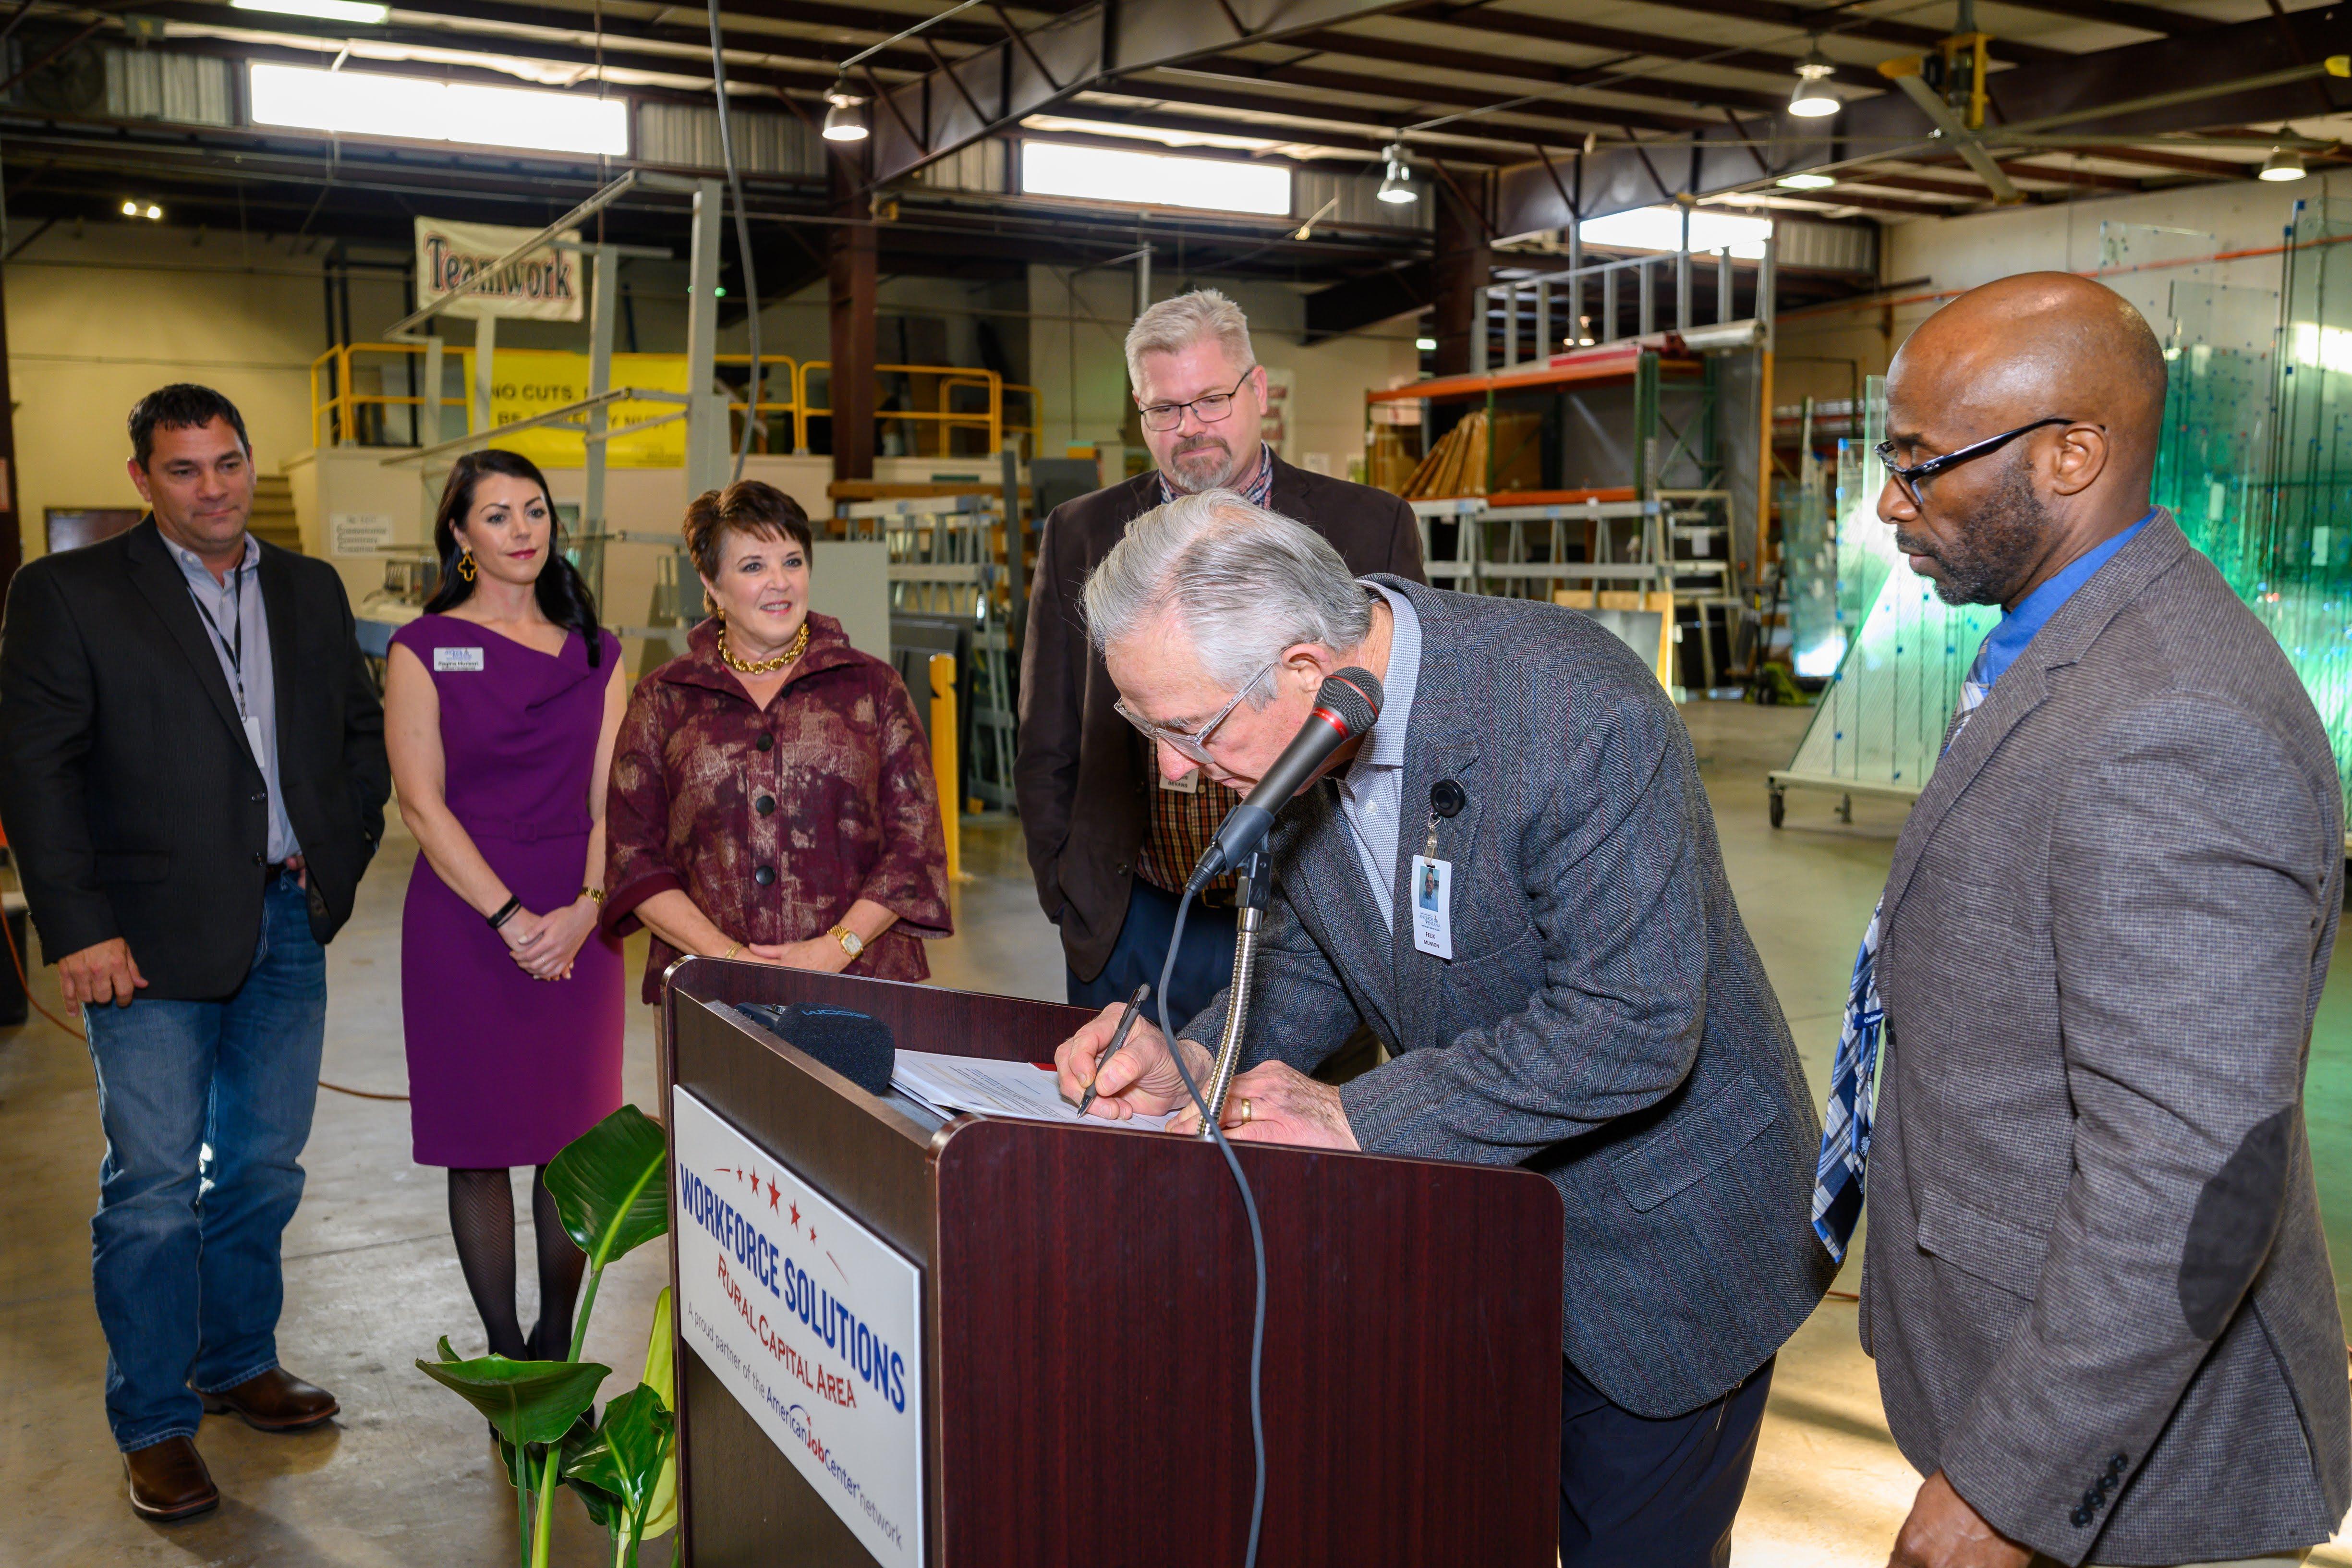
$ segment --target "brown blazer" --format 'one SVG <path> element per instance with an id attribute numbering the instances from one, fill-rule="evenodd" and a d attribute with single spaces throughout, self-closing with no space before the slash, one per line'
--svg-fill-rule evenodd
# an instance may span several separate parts
<path id="1" fill-rule="evenodd" d="M 1084 980 L 1099 973 L 1116 943 L 1127 913 L 1137 854 L 1146 833 L 1151 764 L 1140 737 L 1112 709 L 1118 693 L 1087 637 L 1081 604 L 1082 584 L 1134 518 L 1159 503 L 1159 476 L 1153 471 L 1066 502 L 1049 514 L 1044 525 L 1023 653 L 1015 780 L 1017 804 L 1043 909 L 1059 924 L 1070 968 Z M 1330 542 L 1358 575 L 1384 573 L 1424 582 L 1417 521 L 1405 501 L 1388 492 L 1298 469 L 1276 458 L 1270 510 L 1307 523 Z"/>

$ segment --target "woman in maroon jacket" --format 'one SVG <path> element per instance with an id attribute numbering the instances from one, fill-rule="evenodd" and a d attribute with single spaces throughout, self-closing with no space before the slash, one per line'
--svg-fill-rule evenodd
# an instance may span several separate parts
<path id="1" fill-rule="evenodd" d="M 653 1003 L 667 964 L 688 953 L 914 982 L 929 974 L 919 940 L 950 934 L 944 844 L 928 746 L 908 692 L 891 665 L 852 648 L 835 619 L 808 611 L 812 531 L 799 505 L 771 485 L 749 479 L 700 496 L 688 507 L 684 533 L 714 615 L 690 633 L 688 651 L 649 674 L 633 693 L 615 748 L 608 794 L 606 926 L 624 936 L 642 923 L 654 936 L 643 997 Z"/>

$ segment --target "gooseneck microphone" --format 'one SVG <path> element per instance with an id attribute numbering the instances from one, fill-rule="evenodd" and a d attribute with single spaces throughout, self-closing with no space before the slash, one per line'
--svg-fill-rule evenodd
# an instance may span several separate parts
<path id="1" fill-rule="evenodd" d="M 1360 667 L 1347 667 L 1321 682 L 1309 717 L 1247 796 L 1228 814 L 1190 875 L 1185 897 L 1241 864 L 1263 840 L 1280 809 L 1300 792 L 1343 743 L 1371 730 L 1385 699 L 1380 680 Z"/>

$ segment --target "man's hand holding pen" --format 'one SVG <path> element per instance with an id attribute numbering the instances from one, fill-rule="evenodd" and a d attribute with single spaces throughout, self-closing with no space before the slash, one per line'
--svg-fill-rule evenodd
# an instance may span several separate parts
<path id="1" fill-rule="evenodd" d="M 1074 1105 L 1082 1100 L 1090 1084 L 1098 1091 L 1088 1114 L 1113 1120 L 1175 1111 L 1167 1130 L 1189 1135 L 1199 1132 L 1199 1119 L 1176 1068 L 1166 1038 L 1155 1026 L 1138 1018 L 1118 1054 L 1103 1060 L 1119 1028 L 1124 1005 L 1111 1005 L 1055 1049 L 1058 1092 Z M 1318 1082 L 1280 1063 L 1263 1063 L 1236 1076 L 1220 1119 L 1226 1135 L 1233 1140 L 1350 1150 L 1360 1147 L 1349 1130 L 1337 1089 Z M 1181 1040 L 1195 1086 L 1207 1083 L 1213 1058 L 1206 1047 Z"/>

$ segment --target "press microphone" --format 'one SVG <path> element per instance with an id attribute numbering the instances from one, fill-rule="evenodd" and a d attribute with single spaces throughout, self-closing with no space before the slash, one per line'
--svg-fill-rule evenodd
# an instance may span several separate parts
<path id="1" fill-rule="evenodd" d="M 1347 667 L 1322 682 L 1309 717 L 1247 796 L 1228 814 L 1191 874 L 1186 896 L 1240 864 L 1262 841 L 1280 809 L 1300 792 L 1341 745 L 1373 728 L 1384 699 L 1380 680 L 1361 668 Z"/>

